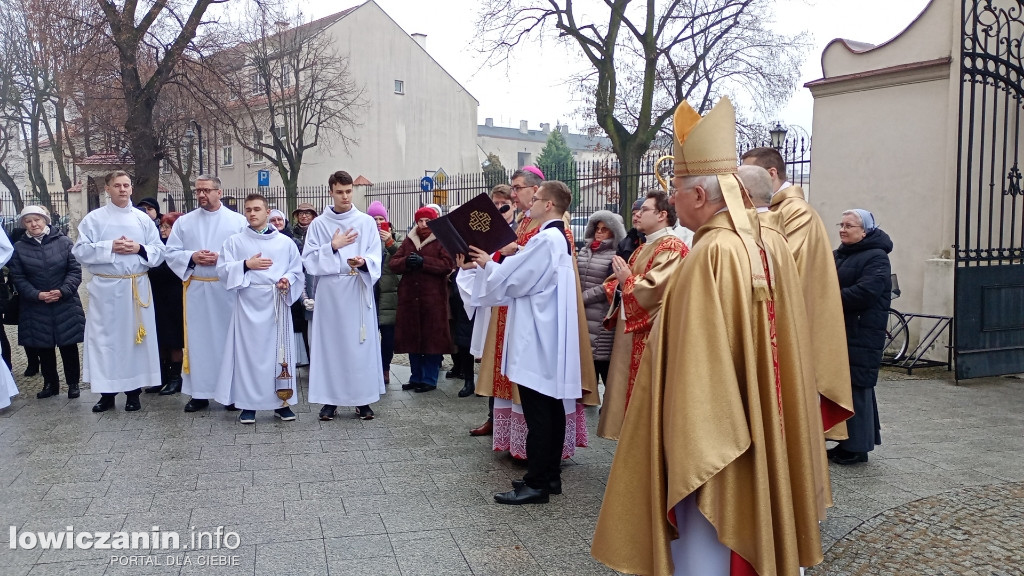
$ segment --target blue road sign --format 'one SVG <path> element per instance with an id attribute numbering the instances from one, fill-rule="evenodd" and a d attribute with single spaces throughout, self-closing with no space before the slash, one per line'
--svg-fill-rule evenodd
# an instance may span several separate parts
<path id="1" fill-rule="evenodd" d="M 423 192 L 431 192 L 434 188 L 434 180 L 428 176 L 424 176 L 420 181 L 420 187 Z"/>
<path id="2" fill-rule="evenodd" d="M 258 186 L 270 186 L 270 170 L 258 170 Z"/>

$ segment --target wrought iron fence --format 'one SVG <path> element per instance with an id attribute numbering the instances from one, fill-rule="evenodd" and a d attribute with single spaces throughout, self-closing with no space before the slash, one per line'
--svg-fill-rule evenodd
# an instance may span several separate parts
<path id="1" fill-rule="evenodd" d="M 402 229 L 412 226 L 415 210 L 426 204 L 439 204 L 444 213 L 482 193 L 489 193 L 493 186 L 500 183 L 508 183 L 514 170 L 510 169 L 504 172 L 472 173 L 448 175 L 441 181 L 435 183 L 435 189 L 428 192 L 422 191 L 420 179 L 390 180 L 376 183 L 364 190 L 365 208 L 373 201 L 380 201 L 388 211 L 392 224 Z M 620 213 L 620 183 L 621 165 L 617 159 L 611 158 L 606 160 L 583 162 L 549 168 L 545 176 L 550 179 L 561 180 L 568 185 L 574 196 L 570 210 L 575 230 L 579 233 L 592 213 L 602 208 Z M 810 142 L 802 138 L 787 140 L 781 150 L 787 165 L 787 175 L 790 182 L 808 188 L 810 183 Z M 235 210 L 248 194 L 258 192 L 267 197 L 272 207 L 287 212 L 288 200 L 284 187 L 224 189 L 224 203 Z M 655 165 L 659 154 L 653 152 L 644 157 L 639 166 L 626 174 L 636 179 L 640 193 L 660 188 L 655 175 Z M 311 203 L 319 213 L 333 203 L 327 186 L 306 186 L 298 188 L 295 203 Z M 184 197 L 180 190 L 172 190 L 161 194 L 170 211 L 183 209 Z M 671 161 L 661 166 L 666 178 L 671 179 Z M 738 157 L 747 150 L 756 146 L 738 149 Z"/>
<path id="2" fill-rule="evenodd" d="M 67 200 L 62 193 L 51 194 L 49 205 L 51 216 L 51 226 L 57 226 L 63 233 L 67 234 L 69 225 L 69 213 Z M 18 217 L 19 211 L 16 204 L 9 193 L 0 195 L 0 224 L 9 236 L 18 228 Z M 42 204 L 38 197 L 31 195 L 23 199 L 22 205 L 37 205 Z"/>

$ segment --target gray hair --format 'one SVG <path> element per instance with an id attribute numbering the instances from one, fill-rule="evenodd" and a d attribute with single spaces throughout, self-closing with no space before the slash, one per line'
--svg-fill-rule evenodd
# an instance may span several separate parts
<path id="1" fill-rule="evenodd" d="M 773 185 L 770 174 L 762 167 L 755 165 L 741 165 L 738 169 L 738 175 L 743 185 L 746 189 L 755 207 L 768 207 L 771 203 L 771 198 L 773 191 Z"/>
<path id="2" fill-rule="evenodd" d="M 716 175 L 692 175 L 683 177 L 683 183 L 685 188 L 701 187 L 707 194 L 709 202 L 714 203 L 724 202 L 724 198 L 720 184 Z"/>
<path id="3" fill-rule="evenodd" d="M 195 180 L 197 184 L 200 181 L 206 181 L 213 182 L 217 190 L 221 189 L 222 182 L 219 177 L 207 174 L 199 174 Z"/>
<path id="4" fill-rule="evenodd" d="M 512 180 L 519 177 L 523 177 L 524 181 L 527 186 L 540 186 L 543 181 L 543 179 L 535 173 L 527 170 L 519 169 L 512 174 L 511 179 Z"/>

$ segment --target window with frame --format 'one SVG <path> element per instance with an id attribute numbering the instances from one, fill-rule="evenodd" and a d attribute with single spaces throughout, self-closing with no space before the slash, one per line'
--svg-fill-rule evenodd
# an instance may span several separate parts
<path id="1" fill-rule="evenodd" d="M 166 158 L 161 160 L 161 169 L 162 173 L 166 174 L 170 174 L 172 170 L 171 169 L 171 164 Z"/>
<path id="2" fill-rule="evenodd" d="M 286 141 L 288 137 L 288 135 L 286 127 L 281 125 L 277 125 L 273 128 L 273 132 L 279 140 Z"/>
<path id="3" fill-rule="evenodd" d="M 221 166 L 233 166 L 233 146 L 231 136 L 230 134 L 224 134 L 221 139 L 221 159 L 222 157 Z"/>
<path id="4" fill-rule="evenodd" d="M 404 81 L 395 79 L 394 84 L 394 90 L 396 94 L 405 95 L 404 85 Z"/>
<path id="5" fill-rule="evenodd" d="M 48 161 L 48 183 L 52 184 L 55 183 L 55 165 L 54 161 Z"/>
<path id="6" fill-rule="evenodd" d="M 250 89 L 253 94 L 262 94 L 265 90 L 265 82 L 261 72 L 255 71 L 250 74 Z"/>
<path id="7" fill-rule="evenodd" d="M 257 150 L 261 149 L 261 147 L 264 137 L 262 130 L 257 129 L 253 131 L 252 138 L 253 147 Z M 262 156 L 258 153 L 254 151 L 252 155 L 251 162 L 256 163 L 262 162 Z"/>
<path id="8" fill-rule="evenodd" d="M 287 88 L 291 86 L 293 79 L 294 69 L 290 62 L 282 60 L 281 67 L 281 84 L 283 88 Z"/>

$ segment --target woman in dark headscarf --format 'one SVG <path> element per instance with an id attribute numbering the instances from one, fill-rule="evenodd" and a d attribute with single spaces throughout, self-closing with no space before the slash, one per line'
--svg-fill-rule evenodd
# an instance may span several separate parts
<path id="1" fill-rule="evenodd" d="M 876 225 L 873 215 L 866 210 L 856 209 L 843 212 L 839 230 L 841 244 L 834 252 L 844 313 L 850 364 L 855 415 L 846 421 L 849 437 L 828 451 L 829 458 L 837 464 L 846 465 L 867 462 L 868 452 L 881 443 L 877 404 L 874 390 L 885 344 L 885 332 L 891 299 L 891 269 L 889 256 L 894 246 L 889 236 Z"/>
<path id="2" fill-rule="evenodd" d="M 160 205 L 156 198 L 148 197 L 140 200 L 136 207 L 138 209 L 148 214 L 151 219 L 153 220 L 158 229 L 162 220 L 163 214 L 160 213 Z"/>

